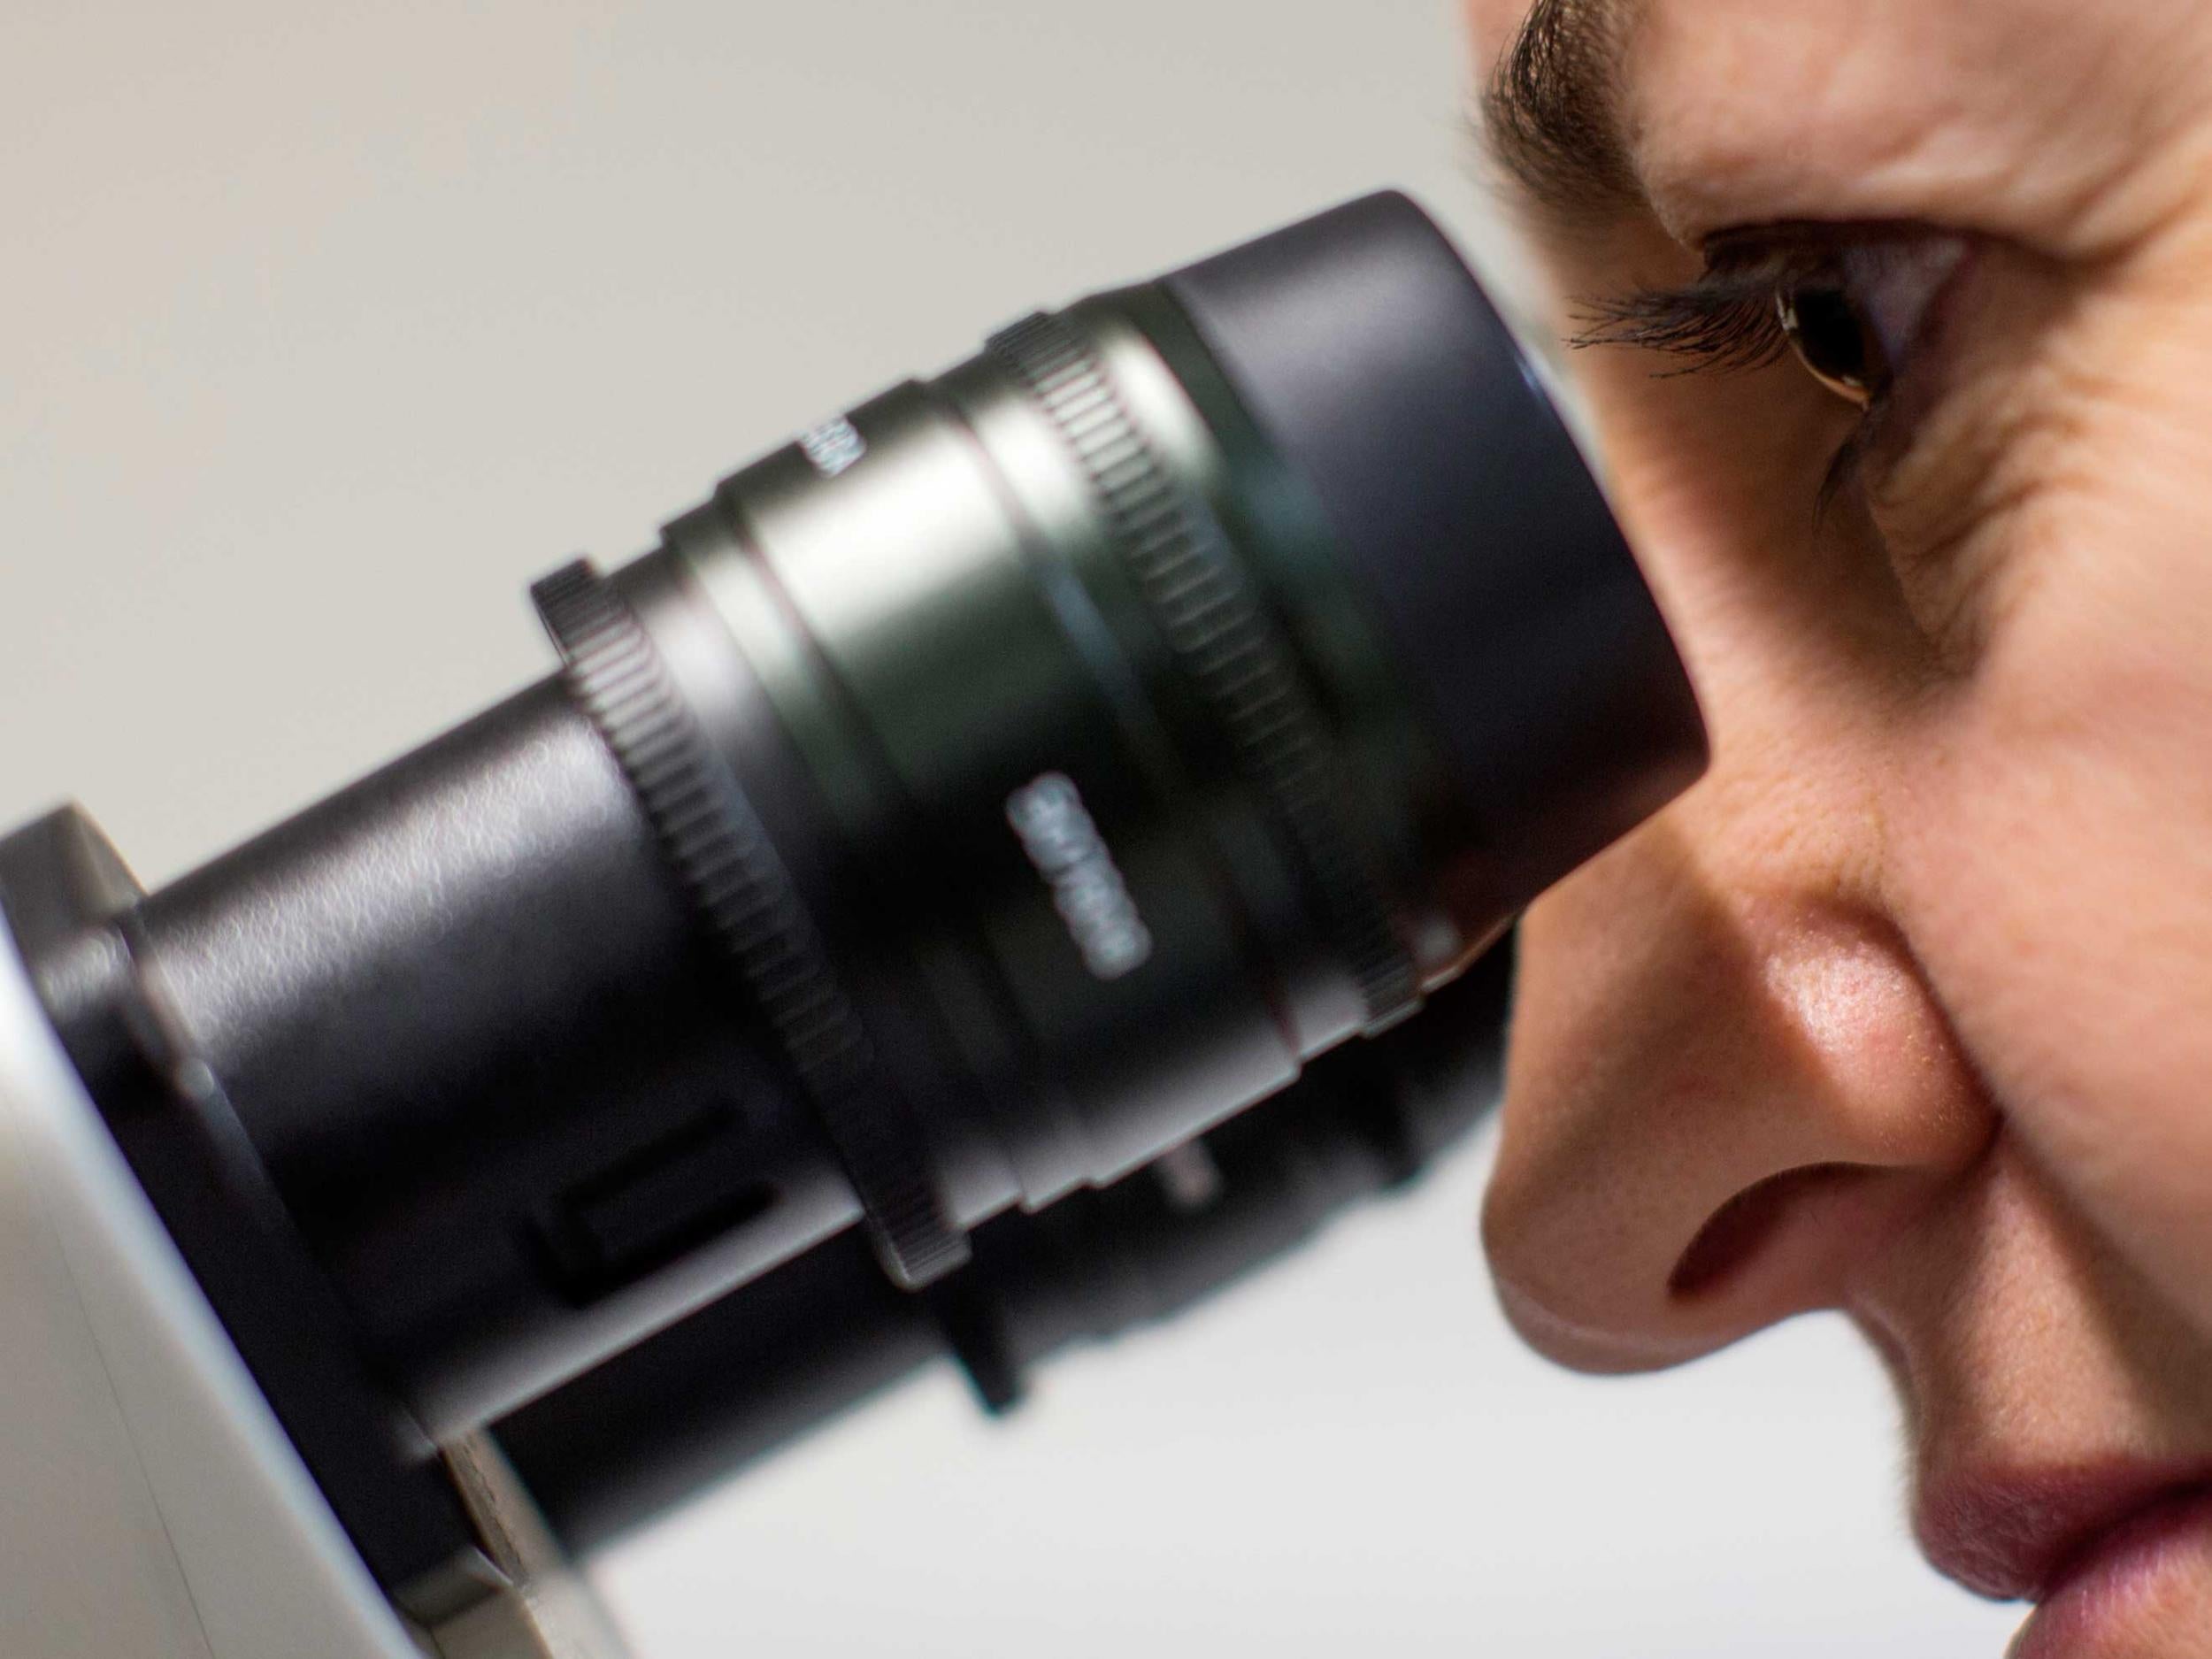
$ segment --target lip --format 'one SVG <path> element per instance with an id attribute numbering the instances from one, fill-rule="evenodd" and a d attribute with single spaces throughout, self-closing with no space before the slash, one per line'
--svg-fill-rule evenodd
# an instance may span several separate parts
<path id="1" fill-rule="evenodd" d="M 2072 1591 L 2138 1537 L 2137 1518 L 2169 1520 L 2212 1499 L 2212 1467 L 2112 1463 L 2058 1469 L 1963 1471 L 1924 1481 L 1913 1525 L 1924 1553 L 1937 1570 L 1978 1594 L 1998 1600 L 2052 1600 Z"/>
<path id="2" fill-rule="evenodd" d="M 2147 1507 L 2093 1540 L 2059 1568 L 2039 1606 L 2015 1640 L 2008 1659 L 2055 1659 L 2139 1648 L 2146 1627 L 2160 1621 L 2159 1603 L 2168 1601 L 2165 1619 L 2170 1628 L 2172 1595 L 2187 1594 L 2183 1578 L 2193 1554 L 2199 1565 L 2212 1558 L 2212 1486 L 2183 1489 Z"/>

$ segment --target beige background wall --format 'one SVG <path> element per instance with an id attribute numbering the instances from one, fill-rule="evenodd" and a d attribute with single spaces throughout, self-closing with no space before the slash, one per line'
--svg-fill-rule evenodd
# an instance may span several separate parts
<path id="1" fill-rule="evenodd" d="M 1376 183 L 1408 184 L 1467 234 L 1479 234 L 1451 18 L 1439 0 L 805 0 L 801 4 L 89 4 L 14 0 L 0 20 L 0 824 L 74 794 L 157 881 L 545 669 L 522 587 L 580 548 L 618 559 L 741 458 L 891 377 L 947 361 L 1012 314 L 1178 260 Z M 1581 1656 L 1994 1654 L 2009 1621 L 1934 1584 L 1901 1539 L 1886 1404 L 1870 1363 L 1828 1324 L 1797 1326 L 1681 1378 L 1626 1387 L 1568 1380 L 1518 1353 L 1495 1321 L 1470 1241 L 1479 1156 L 1179 1332 L 1064 1364 L 1014 1426 L 979 1424 L 952 1379 L 927 1380 L 606 1560 L 600 1578 L 649 1659 L 731 1655 L 1483 1654 Z"/>

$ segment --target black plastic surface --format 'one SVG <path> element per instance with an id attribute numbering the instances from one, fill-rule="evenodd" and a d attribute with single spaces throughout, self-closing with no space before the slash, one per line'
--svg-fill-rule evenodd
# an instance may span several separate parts
<path id="1" fill-rule="evenodd" d="M 1425 1072 L 1492 1054 L 1497 1018 L 1460 990 L 1387 1039 L 1331 1054 L 1290 1096 L 1212 1131 L 1192 1156 L 1033 1217 L 1004 1213 L 1058 1111 L 1003 978 L 957 960 L 970 894 L 936 874 L 947 861 L 848 687 L 819 702 L 852 734 L 836 768 L 805 759 L 728 627 L 685 572 L 748 556 L 735 480 L 609 584 L 637 626 L 619 664 L 533 687 L 147 898 L 85 823 L 63 814 L 0 844 L 0 905 L 37 972 L 51 1018 L 146 1189 L 373 1572 L 422 1617 L 480 1590 L 480 1568 L 432 1444 L 572 1382 L 515 1423 L 553 1426 L 527 1456 L 577 1537 L 638 1514 L 941 1351 L 956 1354 L 995 1407 L 1015 1398 L 1025 1365 L 1071 1341 L 1165 1315 L 1286 1248 L 1344 1203 L 1411 1172 L 1472 1110 Z M 1390 660 L 1417 695 L 1475 836 L 1476 909 L 1500 919 L 1655 806 L 1702 763 L 1697 710 L 1657 613 L 1579 456 L 1459 257 L 1409 202 L 1379 196 L 1191 267 L 1166 281 L 1240 401 L 1327 514 Z M 1333 944 L 1362 981 L 1371 1029 L 1413 1005 L 1415 970 L 1381 887 L 1356 895 L 1364 855 L 1335 833 L 1323 718 L 1284 719 L 1291 655 L 1243 650 L 1267 618 L 1238 590 L 1178 588 L 1189 568 L 1163 558 L 1146 595 L 1197 685 L 1340 911 Z M 1129 1089 L 1083 1131 L 1122 1168 L 1249 1096 Z M 892 1289 L 860 1247 L 856 1181 L 947 1207 L 911 1225 L 874 1194 L 893 1265 L 916 1283 L 958 1254 L 953 1225 L 981 1222 L 975 1267 L 912 1298 Z M 757 816 L 760 861 L 700 856 L 700 782 L 726 772 Z M 769 862 L 821 947 L 803 960 L 742 879 Z M 810 1043 L 834 1027 L 840 1066 L 864 1043 L 880 1062 L 852 1071 L 833 1137 Z M 651 669 L 673 718 L 638 723 L 593 707 Z M 874 802 L 875 842 L 825 806 L 830 772 Z M 1136 540 L 1164 496 L 1125 488 L 1115 498 Z M 1111 444 L 1078 453 L 1105 495 Z M 696 750 L 664 788 L 672 732 Z M 1074 396 L 1054 403 L 1064 436 L 1087 419 Z M 1004 833 L 1001 794 L 979 793 L 990 835 Z M 1187 1039 L 1131 1026 L 1179 1063 Z M 882 1156 L 852 1150 L 892 1124 Z M 829 980 L 850 1007 L 820 1018 Z"/>
<path id="2" fill-rule="evenodd" d="M 298 1227 L 353 1312 L 362 1351 L 435 1436 L 464 1431 L 645 1333 L 854 1216 L 850 1192 L 788 1078 L 733 1004 L 626 780 L 560 683 L 549 680 L 523 693 L 148 898 L 138 922 L 184 1028 L 214 1070 Z"/>
<path id="3" fill-rule="evenodd" d="M 1702 769 L 1705 742 L 1695 702 L 1655 605 L 1579 451 L 1471 273 L 1432 221 L 1404 196 L 1370 196 L 1185 269 L 1165 280 L 1257 423 L 1317 492 L 1408 680 L 1428 704 L 1471 820 L 1487 833 L 1486 880 L 1500 910 L 1510 911 L 1650 812 Z"/>
<path id="4" fill-rule="evenodd" d="M 1356 1202 L 1411 1179 L 1466 1133 L 1496 1098 L 1511 977 L 1509 942 L 1437 995 L 1420 1019 L 1325 1056 L 1299 1083 L 1202 1137 L 1177 1177 L 1173 1158 L 1101 1191 L 1077 1192 L 1038 1214 L 1008 1212 L 976 1230 L 973 1262 L 918 1298 L 893 1289 L 855 1232 L 833 1239 L 495 1425 L 495 1437 L 567 1548 L 580 1554 L 599 1548 L 768 1455 L 934 1361 L 957 1359 L 989 1409 L 1014 1403 L 1027 1370 L 1068 1347 L 1173 1316 L 1286 1254 Z"/>

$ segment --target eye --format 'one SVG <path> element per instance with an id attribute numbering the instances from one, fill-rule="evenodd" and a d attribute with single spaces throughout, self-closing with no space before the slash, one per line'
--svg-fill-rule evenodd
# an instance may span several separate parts
<path id="1" fill-rule="evenodd" d="M 1904 374 L 1970 247 L 1964 237 L 1913 227 L 1845 227 L 1813 224 L 1751 227 L 1718 234 L 1706 243 L 1707 272 L 1684 288 L 1647 289 L 1586 303 L 1587 327 L 1571 342 L 1582 347 L 1628 345 L 1678 358 L 1679 372 L 1758 368 L 1793 354 L 1818 383 L 1857 408 L 1878 412 Z"/>
<path id="2" fill-rule="evenodd" d="M 1860 310 L 1855 298 L 1830 271 L 1785 280 L 1776 290 L 1774 303 L 1778 324 L 1797 359 L 1818 383 L 1855 406 L 1865 409 L 1885 395 L 1894 379 L 1886 344 Z"/>
<path id="3" fill-rule="evenodd" d="M 1776 320 L 1792 352 L 1817 382 L 1851 404 L 1864 410 L 1884 403 L 1928 328 L 1938 301 L 1962 262 L 1967 244 L 1955 236 L 1924 235 L 1906 240 L 1866 242 L 1834 250 L 1778 273 L 1773 290 Z"/>

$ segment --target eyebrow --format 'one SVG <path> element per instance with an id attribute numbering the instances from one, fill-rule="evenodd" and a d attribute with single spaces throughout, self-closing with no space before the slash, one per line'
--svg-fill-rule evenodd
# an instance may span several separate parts
<path id="1" fill-rule="evenodd" d="M 1482 95 L 1481 111 L 1491 150 L 1514 181 L 1539 205 L 1565 219 L 1592 218 L 1640 201 L 1642 194 L 1621 113 L 1621 61 L 1632 0 L 1536 0 Z"/>

